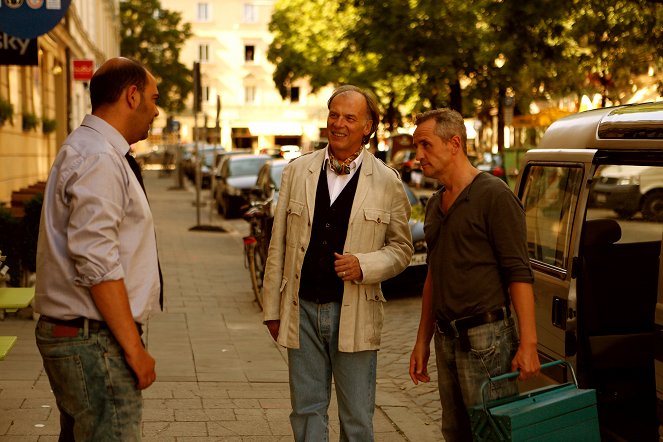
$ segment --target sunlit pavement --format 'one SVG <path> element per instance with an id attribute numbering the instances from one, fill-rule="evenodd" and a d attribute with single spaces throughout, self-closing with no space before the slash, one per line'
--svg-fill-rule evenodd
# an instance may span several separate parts
<path id="1" fill-rule="evenodd" d="M 145 441 L 292 441 L 288 415 L 290 410 L 286 352 L 273 342 L 262 323 L 261 313 L 254 300 L 242 253 L 242 236 L 248 232 L 248 224 L 242 220 L 224 220 L 208 205 L 195 207 L 195 191 L 187 184 L 177 191 L 175 176 L 146 170 L 145 181 L 156 224 L 161 266 L 163 271 L 166 303 L 164 312 L 154 315 L 148 325 L 145 337 L 148 349 L 157 360 L 157 382 L 144 393 L 143 435 Z M 431 359 L 431 383 L 414 387 L 408 375 L 409 356 L 417 331 L 421 296 L 415 294 L 390 297 L 386 305 L 385 325 L 378 365 L 377 407 L 374 422 L 376 441 L 402 441 L 421 442 L 442 440 L 439 428 L 440 414 L 433 355 Z M 0 320 L 0 335 L 18 335 L 18 343 L 4 361 L 0 361 L 0 441 L 57 441 L 59 415 L 34 341 L 34 322 L 28 310 Z M 334 400 L 330 412 L 331 440 L 338 440 L 338 422 Z M 206 226 L 222 227 L 226 232 L 204 230 Z M 202 191 L 200 200 L 207 202 L 209 191 Z"/>

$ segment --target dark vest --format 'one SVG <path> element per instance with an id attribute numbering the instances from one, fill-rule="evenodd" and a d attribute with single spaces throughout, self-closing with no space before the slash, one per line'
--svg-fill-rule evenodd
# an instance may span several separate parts
<path id="1" fill-rule="evenodd" d="M 335 258 L 333 252 L 342 254 L 347 234 L 349 219 L 360 173 L 361 165 L 331 206 L 327 178 L 326 167 L 321 170 L 317 188 L 311 237 L 302 268 L 301 273 L 302 277 L 299 292 L 300 298 L 319 303 L 338 302 L 342 300 L 344 283 L 337 275 L 334 268 Z"/>

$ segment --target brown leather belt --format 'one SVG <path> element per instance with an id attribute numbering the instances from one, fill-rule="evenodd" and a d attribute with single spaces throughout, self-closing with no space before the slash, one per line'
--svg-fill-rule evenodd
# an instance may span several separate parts
<path id="1" fill-rule="evenodd" d="M 39 320 L 62 327 L 66 327 L 72 329 L 85 329 L 85 323 L 87 320 L 88 326 L 88 331 L 91 333 L 96 333 L 102 330 L 109 330 L 108 324 L 104 321 L 80 317 L 68 320 L 59 319 L 41 315 Z M 134 322 L 140 335 L 143 333 L 142 326 L 140 323 Z"/>
<path id="2" fill-rule="evenodd" d="M 450 321 L 442 319 L 437 319 L 437 328 L 439 332 L 444 335 L 458 338 L 463 336 L 467 336 L 467 330 L 475 327 L 505 319 L 510 317 L 511 313 L 509 307 L 502 307 L 502 308 L 472 316 L 465 317 Z"/>

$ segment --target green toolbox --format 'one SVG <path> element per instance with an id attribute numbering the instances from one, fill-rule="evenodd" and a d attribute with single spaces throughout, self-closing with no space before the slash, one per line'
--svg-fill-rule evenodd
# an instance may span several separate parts
<path id="1" fill-rule="evenodd" d="M 580 441 L 587 442 L 600 441 L 598 417 L 595 390 L 579 389 L 573 368 L 564 361 L 554 361 L 541 365 L 542 369 L 561 364 L 566 365 L 572 374 L 573 382 L 549 386 L 512 396 L 491 401 L 485 401 L 486 387 L 495 382 L 501 382 L 518 377 L 519 372 L 509 373 L 486 380 L 482 386 L 483 403 L 469 409 L 474 441 L 484 442 L 503 441 Z"/>

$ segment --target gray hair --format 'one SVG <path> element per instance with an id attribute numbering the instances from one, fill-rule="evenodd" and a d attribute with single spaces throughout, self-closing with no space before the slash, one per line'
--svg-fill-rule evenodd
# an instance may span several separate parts
<path id="1" fill-rule="evenodd" d="M 461 114 L 456 111 L 446 108 L 439 108 L 441 109 L 430 110 L 418 115 L 415 120 L 415 124 L 419 125 L 431 119 L 436 122 L 435 129 L 435 133 L 444 141 L 448 142 L 454 136 L 459 136 L 463 151 L 467 156 L 467 131 Z"/>

